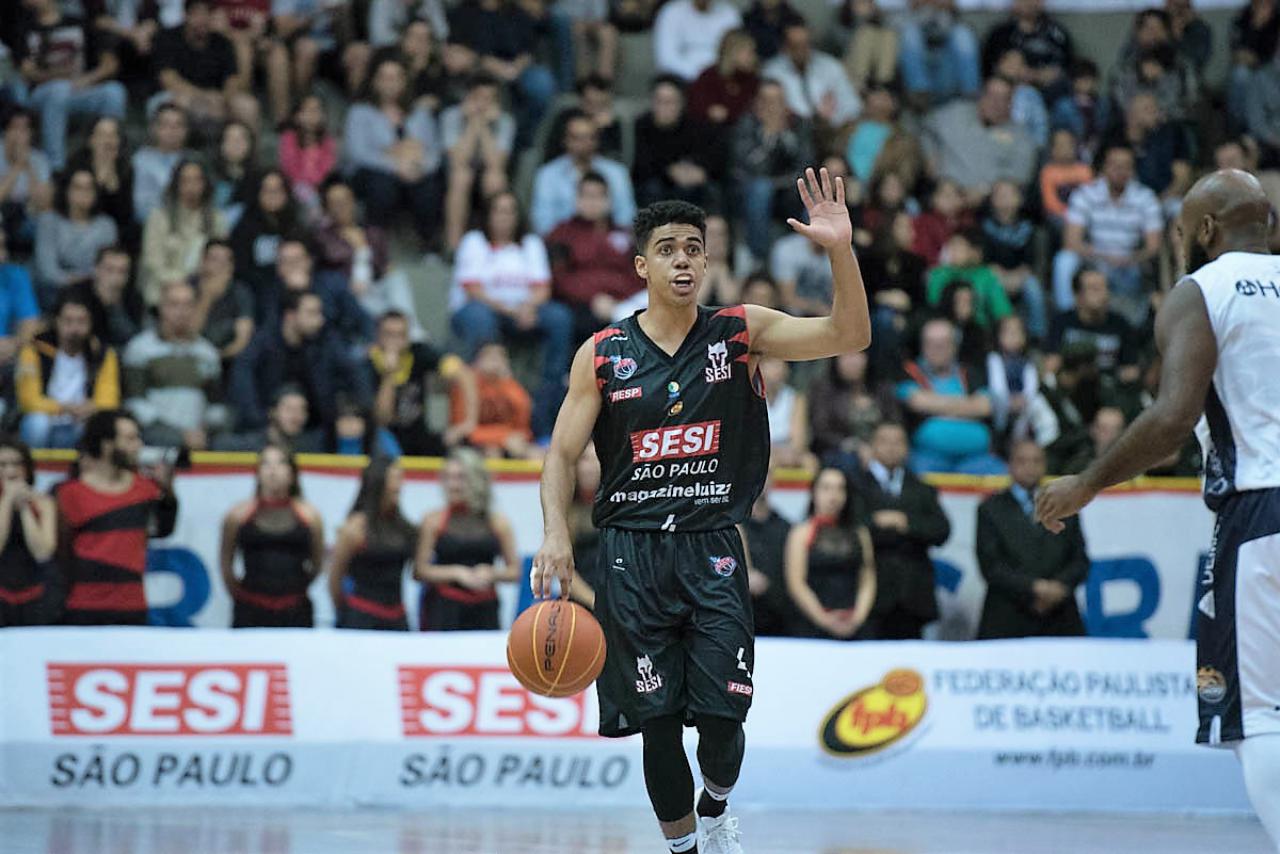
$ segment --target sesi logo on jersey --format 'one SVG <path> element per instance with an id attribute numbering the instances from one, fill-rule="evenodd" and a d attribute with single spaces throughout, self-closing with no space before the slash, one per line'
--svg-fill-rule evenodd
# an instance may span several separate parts
<path id="1" fill-rule="evenodd" d="M 526 691 L 506 668 L 466 666 L 436 667 L 401 666 L 398 670 L 403 735 L 408 737 L 471 736 L 597 738 L 598 714 L 594 691 L 586 691 L 567 698 L 542 697 Z"/>
<path id="2" fill-rule="evenodd" d="M 720 446 L 721 422 L 718 420 L 633 432 L 630 437 L 633 454 L 633 463 L 650 462 L 668 459 L 694 457 L 719 453 Z"/>
<path id="3" fill-rule="evenodd" d="M 274 663 L 198 664 L 49 663 L 47 667 L 49 710 L 53 735 L 129 736 L 172 735 L 207 736 L 292 735 L 291 705 L 286 665 Z"/>

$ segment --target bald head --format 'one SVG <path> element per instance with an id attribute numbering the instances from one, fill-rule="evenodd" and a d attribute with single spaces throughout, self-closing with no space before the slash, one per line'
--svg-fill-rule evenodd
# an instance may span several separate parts
<path id="1" fill-rule="evenodd" d="M 1180 217 L 1183 257 L 1188 273 L 1195 270 L 1227 251 L 1241 250 L 1268 253 L 1268 243 L 1272 225 L 1272 206 L 1257 178 L 1250 173 L 1237 169 L 1221 169 L 1203 177 L 1193 186 L 1184 199 Z"/>

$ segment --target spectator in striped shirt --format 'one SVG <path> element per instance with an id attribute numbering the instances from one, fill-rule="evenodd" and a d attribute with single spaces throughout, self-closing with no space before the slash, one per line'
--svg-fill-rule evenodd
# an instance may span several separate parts
<path id="1" fill-rule="evenodd" d="M 166 284 L 161 293 L 158 324 L 132 339 L 123 354 L 123 379 L 125 403 L 141 424 L 143 438 L 148 445 L 173 447 L 180 446 L 198 450 L 207 449 L 209 433 L 227 427 L 228 413 L 222 402 L 221 360 L 217 349 L 200 335 L 196 323 L 196 296 L 193 286 L 183 280 Z"/>
<path id="2" fill-rule="evenodd" d="M 1142 268 L 1159 254 L 1164 222 L 1161 206 L 1155 193 L 1134 179 L 1135 161 L 1133 152 L 1128 146 L 1112 146 L 1106 151 L 1101 177 L 1076 189 L 1069 198 L 1063 249 L 1055 256 L 1053 274 L 1054 299 L 1059 310 L 1064 312 L 1073 306 L 1072 279 L 1082 264 L 1087 262 L 1106 273 L 1118 310 L 1135 325 L 1142 323 L 1147 312 Z"/>

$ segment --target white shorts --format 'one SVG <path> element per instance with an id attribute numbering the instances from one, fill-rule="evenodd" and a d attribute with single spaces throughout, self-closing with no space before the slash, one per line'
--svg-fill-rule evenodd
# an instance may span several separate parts
<path id="1" fill-rule="evenodd" d="M 1219 506 L 1209 564 L 1201 577 L 1197 593 L 1197 676 L 1199 719 L 1197 743 L 1219 745 L 1262 734 L 1280 734 L 1280 488 L 1239 493 L 1225 497 Z"/>

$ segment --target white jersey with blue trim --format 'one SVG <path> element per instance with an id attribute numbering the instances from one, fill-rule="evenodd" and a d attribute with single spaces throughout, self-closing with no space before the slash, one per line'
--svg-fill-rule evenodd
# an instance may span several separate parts
<path id="1" fill-rule="evenodd" d="M 1227 496 L 1238 492 L 1280 487 L 1280 256 L 1243 252 L 1228 252 L 1189 275 L 1203 294 L 1217 345 L 1217 363 L 1202 419 L 1195 430 L 1205 455 L 1205 500 L 1215 510 Z"/>

